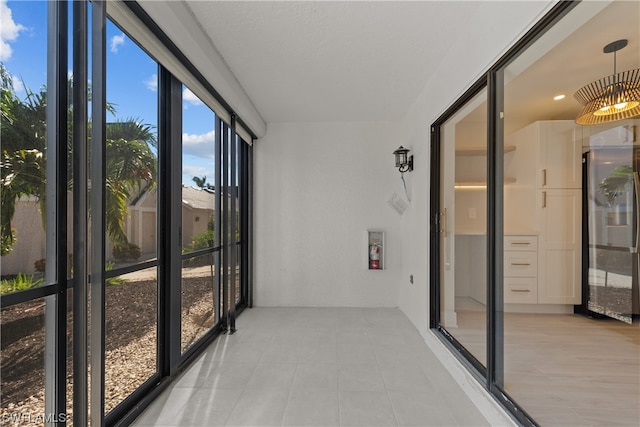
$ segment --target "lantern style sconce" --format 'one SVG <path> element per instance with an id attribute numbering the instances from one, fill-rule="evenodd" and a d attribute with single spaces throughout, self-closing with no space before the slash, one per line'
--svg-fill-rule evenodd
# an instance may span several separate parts
<path id="1" fill-rule="evenodd" d="M 401 146 L 393 152 L 395 159 L 395 165 L 401 173 L 407 172 L 413 170 L 413 155 L 408 155 L 410 150 Z"/>

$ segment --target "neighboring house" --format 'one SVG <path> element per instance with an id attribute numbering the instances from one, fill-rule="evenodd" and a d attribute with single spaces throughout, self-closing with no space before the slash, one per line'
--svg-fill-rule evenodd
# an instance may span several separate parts
<path id="1" fill-rule="evenodd" d="M 129 204 L 129 214 L 125 221 L 125 227 L 129 241 L 139 246 L 144 257 L 150 254 L 150 258 L 156 257 L 156 235 L 157 213 L 157 192 L 155 188 L 149 191 L 145 189 Z"/>
<path id="2" fill-rule="evenodd" d="M 16 211 L 12 223 L 16 231 L 16 242 L 11 253 L 1 258 L 0 267 L 2 275 L 29 274 L 37 273 L 34 266 L 35 261 L 46 258 L 45 237 L 41 214 L 37 200 L 32 197 L 19 199 L 16 205 Z M 156 258 L 157 191 L 153 189 L 148 191 L 144 190 L 129 203 L 129 214 L 125 219 L 125 229 L 130 243 L 134 243 L 141 248 L 142 259 Z M 191 245 L 192 237 L 206 231 L 209 219 L 213 216 L 215 203 L 214 191 L 210 189 L 201 189 L 183 186 L 182 191 L 182 245 Z M 112 250 L 113 245 L 107 240 L 106 257 L 108 262 L 113 260 Z M 69 234 L 72 232 L 72 221 L 68 225 Z M 70 196 L 68 210 L 72 211 L 71 198 Z"/>
<path id="3" fill-rule="evenodd" d="M 144 191 L 135 199 L 131 203 L 129 207 L 130 214 L 126 222 L 126 228 L 129 241 L 139 246 L 144 254 L 154 254 L 156 246 L 156 221 L 157 193 L 154 189 L 149 191 Z M 210 189 L 201 189 L 182 186 L 182 246 L 191 244 L 192 237 L 206 231 L 209 218 L 213 215 L 215 206 L 214 191 Z"/>
<path id="4" fill-rule="evenodd" d="M 214 191 L 209 189 L 198 189 L 191 187 L 182 187 L 182 246 L 191 244 L 192 237 L 207 231 L 208 220 L 213 216 L 214 212 L 215 200 Z"/>

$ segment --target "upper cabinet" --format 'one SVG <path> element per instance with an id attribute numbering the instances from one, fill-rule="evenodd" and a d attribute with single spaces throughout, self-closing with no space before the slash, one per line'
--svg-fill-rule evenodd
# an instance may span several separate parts
<path id="1" fill-rule="evenodd" d="M 543 121 L 532 124 L 536 129 L 538 141 L 538 162 L 539 166 L 538 177 L 539 188 L 581 188 L 582 182 L 582 174 L 581 157 L 582 149 L 580 139 L 576 133 L 578 128 L 573 121 Z"/>
<path id="2" fill-rule="evenodd" d="M 540 231 L 538 208 L 538 191 L 548 189 L 580 189 L 582 184 L 581 141 L 578 134 L 579 128 L 572 120 L 540 121 L 532 123 L 505 137 L 505 144 L 517 147 L 513 157 L 505 157 L 505 176 L 512 176 L 517 180 L 515 185 L 504 188 L 504 216 L 505 232 L 522 233 L 536 233 Z"/>

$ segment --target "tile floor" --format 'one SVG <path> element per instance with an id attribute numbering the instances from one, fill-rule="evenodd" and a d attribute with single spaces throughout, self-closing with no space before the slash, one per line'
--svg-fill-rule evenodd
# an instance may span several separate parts
<path id="1" fill-rule="evenodd" d="M 135 421 L 134 426 L 382 426 L 480 426 L 490 424 L 425 343 L 422 337 L 399 309 L 299 308 L 255 308 L 246 310 L 237 320 L 238 331 L 233 335 L 220 337 Z"/>

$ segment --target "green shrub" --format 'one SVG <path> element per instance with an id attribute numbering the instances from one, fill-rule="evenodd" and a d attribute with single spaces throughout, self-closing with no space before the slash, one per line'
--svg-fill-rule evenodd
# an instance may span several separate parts
<path id="1" fill-rule="evenodd" d="M 183 253 L 193 252 L 194 251 L 207 248 L 214 246 L 215 236 L 213 230 L 208 230 L 193 237 L 191 244 L 183 247 Z"/>
<path id="2" fill-rule="evenodd" d="M 190 245 L 183 246 L 182 253 L 188 253 L 203 249 L 209 248 L 214 246 L 215 239 L 214 230 L 208 230 L 193 237 Z M 207 256 L 201 256 L 188 259 L 184 261 L 184 266 L 194 267 L 213 264 L 213 258 L 211 254 Z"/>
<path id="3" fill-rule="evenodd" d="M 105 280 L 106 284 L 109 285 L 118 285 L 123 284 L 128 282 L 128 280 L 120 277 L 121 276 L 117 276 L 115 277 L 109 278 Z M 105 270 L 108 271 L 112 270 L 114 266 L 114 262 L 107 262 L 105 265 Z"/>
<path id="4" fill-rule="evenodd" d="M 11 279 L 4 279 L 0 281 L 0 294 L 6 294 L 14 292 L 33 288 L 42 285 L 43 279 L 34 280 L 33 275 L 28 275 L 18 274 L 15 278 Z"/>
<path id="5" fill-rule="evenodd" d="M 3 234 L 0 239 L 0 255 L 3 256 L 7 255 L 12 252 L 14 244 L 16 243 L 16 229 L 13 227 L 11 227 L 11 234 Z"/>
<path id="6" fill-rule="evenodd" d="M 116 244 L 113 248 L 112 253 L 115 259 L 121 261 L 135 261 L 139 259 L 141 255 L 141 249 L 137 245 L 128 242 L 124 243 Z"/>

